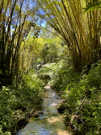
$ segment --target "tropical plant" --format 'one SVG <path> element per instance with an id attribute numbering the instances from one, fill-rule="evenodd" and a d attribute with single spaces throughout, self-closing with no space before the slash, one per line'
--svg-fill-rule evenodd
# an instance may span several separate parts
<path id="1" fill-rule="evenodd" d="M 26 39 L 29 33 L 29 32 L 33 30 L 33 34 L 32 34 L 34 38 L 37 37 L 38 37 L 39 29 L 37 29 L 35 22 L 35 7 L 31 7 L 30 4 L 30 2 L 25 0 L 1 0 L 0 3 L 0 51 L 0 68 L 2 72 L 3 75 L 8 76 L 9 76 L 9 79 L 12 79 L 12 75 L 14 80 L 14 76 L 18 77 L 19 67 L 19 59 L 21 46 L 22 42 Z M 30 20 L 29 18 L 30 16 Z"/>
<path id="2" fill-rule="evenodd" d="M 86 12 L 96 10 L 101 10 L 101 0 L 95 0 L 92 2 L 88 3 L 88 4 L 85 10 Z"/>
<path id="3" fill-rule="evenodd" d="M 16 134 L 17 130 L 18 130 L 24 126 L 26 123 L 27 125 L 28 120 L 32 115 L 33 114 L 41 109 L 43 93 L 44 92 L 43 89 L 44 84 L 42 80 L 39 79 L 37 75 L 34 71 L 30 71 L 29 74 L 24 75 L 22 80 L 23 81 L 19 83 L 20 87 L 21 88 L 16 89 L 16 88 L 12 86 L 10 87 L 3 86 L 0 90 L 0 134 L 3 135 L 7 135 Z M 22 120 L 22 124 L 21 122 Z"/>
<path id="4" fill-rule="evenodd" d="M 97 135 L 101 134 L 101 117 L 100 119 L 101 111 L 101 91 L 100 93 L 101 85 L 101 81 L 100 77 L 101 69 L 101 65 L 100 61 L 97 63 L 92 65 L 91 68 L 87 73 L 83 71 L 83 74 L 80 75 L 76 73 L 71 69 L 73 68 L 68 68 L 66 72 L 67 72 L 67 78 L 66 77 L 61 79 L 60 72 L 59 72 L 57 77 L 58 79 L 56 80 L 55 87 L 57 83 L 57 87 L 56 88 L 58 91 L 59 89 L 62 94 L 60 94 L 64 101 L 63 102 L 60 106 L 58 110 L 63 113 L 64 113 L 65 122 L 68 128 L 69 126 L 74 135 L 78 134 L 83 135 L 93 135 L 93 134 Z M 61 82 L 57 81 L 59 80 L 63 80 Z M 63 83 L 67 81 L 67 85 L 66 83 Z M 65 74 L 63 73 L 61 74 L 63 74 L 62 76 Z M 72 75 L 69 75 L 70 74 Z M 60 87 L 61 86 L 63 87 Z"/>
<path id="5" fill-rule="evenodd" d="M 81 0 L 70 0 L 72 1 L 66 0 L 58 0 L 60 1 L 54 0 L 55 1 L 49 0 L 38 0 L 43 4 L 39 5 L 43 8 L 40 9 L 43 10 L 44 14 L 45 15 L 39 15 L 43 18 L 44 17 L 50 26 L 54 28 L 63 38 L 65 41 L 69 49 L 72 59 L 74 66 L 76 69 L 80 70 L 84 65 L 89 64 L 95 61 L 100 57 L 100 49 L 101 51 L 100 44 L 100 31 L 101 25 L 99 21 L 100 17 L 100 11 L 97 11 L 89 12 L 86 14 L 84 14 L 84 7 L 91 1 Z M 91 0 L 92 2 L 94 1 L 92 0 Z"/>

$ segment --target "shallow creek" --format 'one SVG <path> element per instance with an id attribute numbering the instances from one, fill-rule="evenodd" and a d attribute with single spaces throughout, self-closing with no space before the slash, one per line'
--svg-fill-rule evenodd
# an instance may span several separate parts
<path id="1" fill-rule="evenodd" d="M 57 110 L 57 106 L 61 101 L 60 97 L 57 95 L 55 91 L 50 88 L 50 86 L 46 86 L 46 88 L 45 86 L 46 92 L 43 104 L 43 114 L 40 114 L 40 117 L 38 119 L 34 119 L 32 118 L 29 122 L 25 127 L 26 128 L 24 128 L 17 133 L 17 135 L 70 135 L 70 133 L 66 131 L 65 126 L 64 124 L 62 115 L 59 114 Z"/>

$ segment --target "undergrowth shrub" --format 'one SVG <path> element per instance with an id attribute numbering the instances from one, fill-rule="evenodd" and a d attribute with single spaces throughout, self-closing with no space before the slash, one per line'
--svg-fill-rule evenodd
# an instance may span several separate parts
<path id="1" fill-rule="evenodd" d="M 7 87 L 3 86 L 0 91 L 0 134 L 2 135 L 6 135 L 15 134 L 18 129 L 22 127 L 19 127 L 18 122 L 22 120 L 24 121 L 25 120 L 27 121 L 30 116 L 28 115 L 30 115 L 36 111 L 41 109 L 42 100 L 43 92 L 43 85 L 44 87 L 43 81 L 39 79 L 37 75 L 32 71 L 28 74 L 23 76 L 21 87 L 17 89 L 13 87 Z M 25 123 L 21 123 L 23 124 Z M 24 125 L 20 125 L 22 126 Z"/>
<path id="2" fill-rule="evenodd" d="M 73 70 L 72 66 L 69 65 L 71 64 L 66 62 L 68 61 L 62 60 L 60 61 L 56 64 L 55 72 L 54 70 L 53 74 L 54 76 L 52 78 L 50 82 L 50 83 L 52 87 L 53 88 L 57 90 L 58 91 L 64 91 L 66 89 L 67 85 L 67 84 L 71 84 L 71 82 L 74 83 L 74 82 L 78 82 L 80 74 L 76 72 L 74 72 L 74 68 Z"/>
<path id="3" fill-rule="evenodd" d="M 72 70 L 72 68 L 68 68 L 65 74 L 65 77 L 61 79 L 59 78 L 55 81 L 57 81 L 55 84 L 57 83 L 57 88 L 59 88 L 64 91 L 62 95 L 61 95 L 64 100 L 64 102 L 59 106 L 60 110 L 62 108 L 64 108 L 64 116 L 66 125 L 73 131 L 74 135 L 100 135 L 101 133 L 101 64 L 99 61 L 95 66 L 94 63 L 91 67 L 91 69 L 87 73 L 79 75 Z M 61 73 L 61 76 L 64 76 L 63 72 L 58 73 L 58 77 L 59 77 Z M 66 85 L 65 85 L 64 80 L 65 79 L 67 83 Z M 61 80 L 60 82 L 57 80 Z M 63 84 L 64 86 L 62 87 Z M 60 84 L 61 82 L 61 86 Z"/>

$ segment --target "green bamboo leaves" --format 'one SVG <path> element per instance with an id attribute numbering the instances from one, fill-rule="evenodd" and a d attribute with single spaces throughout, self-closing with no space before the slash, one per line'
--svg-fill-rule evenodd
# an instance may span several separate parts
<path id="1" fill-rule="evenodd" d="M 92 4 L 91 2 L 89 3 L 88 4 L 85 10 L 86 12 L 96 10 L 101 10 L 101 0 L 95 0 Z"/>

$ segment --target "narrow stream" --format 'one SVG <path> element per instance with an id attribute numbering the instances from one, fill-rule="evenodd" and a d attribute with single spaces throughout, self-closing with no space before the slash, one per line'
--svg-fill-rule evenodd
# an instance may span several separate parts
<path id="1" fill-rule="evenodd" d="M 63 117 L 59 114 L 57 110 L 57 106 L 61 101 L 60 97 L 56 94 L 56 92 L 51 89 L 50 86 L 46 86 L 45 89 L 46 89 L 46 93 L 43 104 L 43 114 L 41 115 L 40 116 L 37 120 L 35 119 L 30 120 L 30 122 L 24 127 L 26 128 L 24 128 L 17 133 L 17 135 L 69 135 L 71 134 L 67 132 L 65 128 L 64 122 L 63 121 Z"/>

